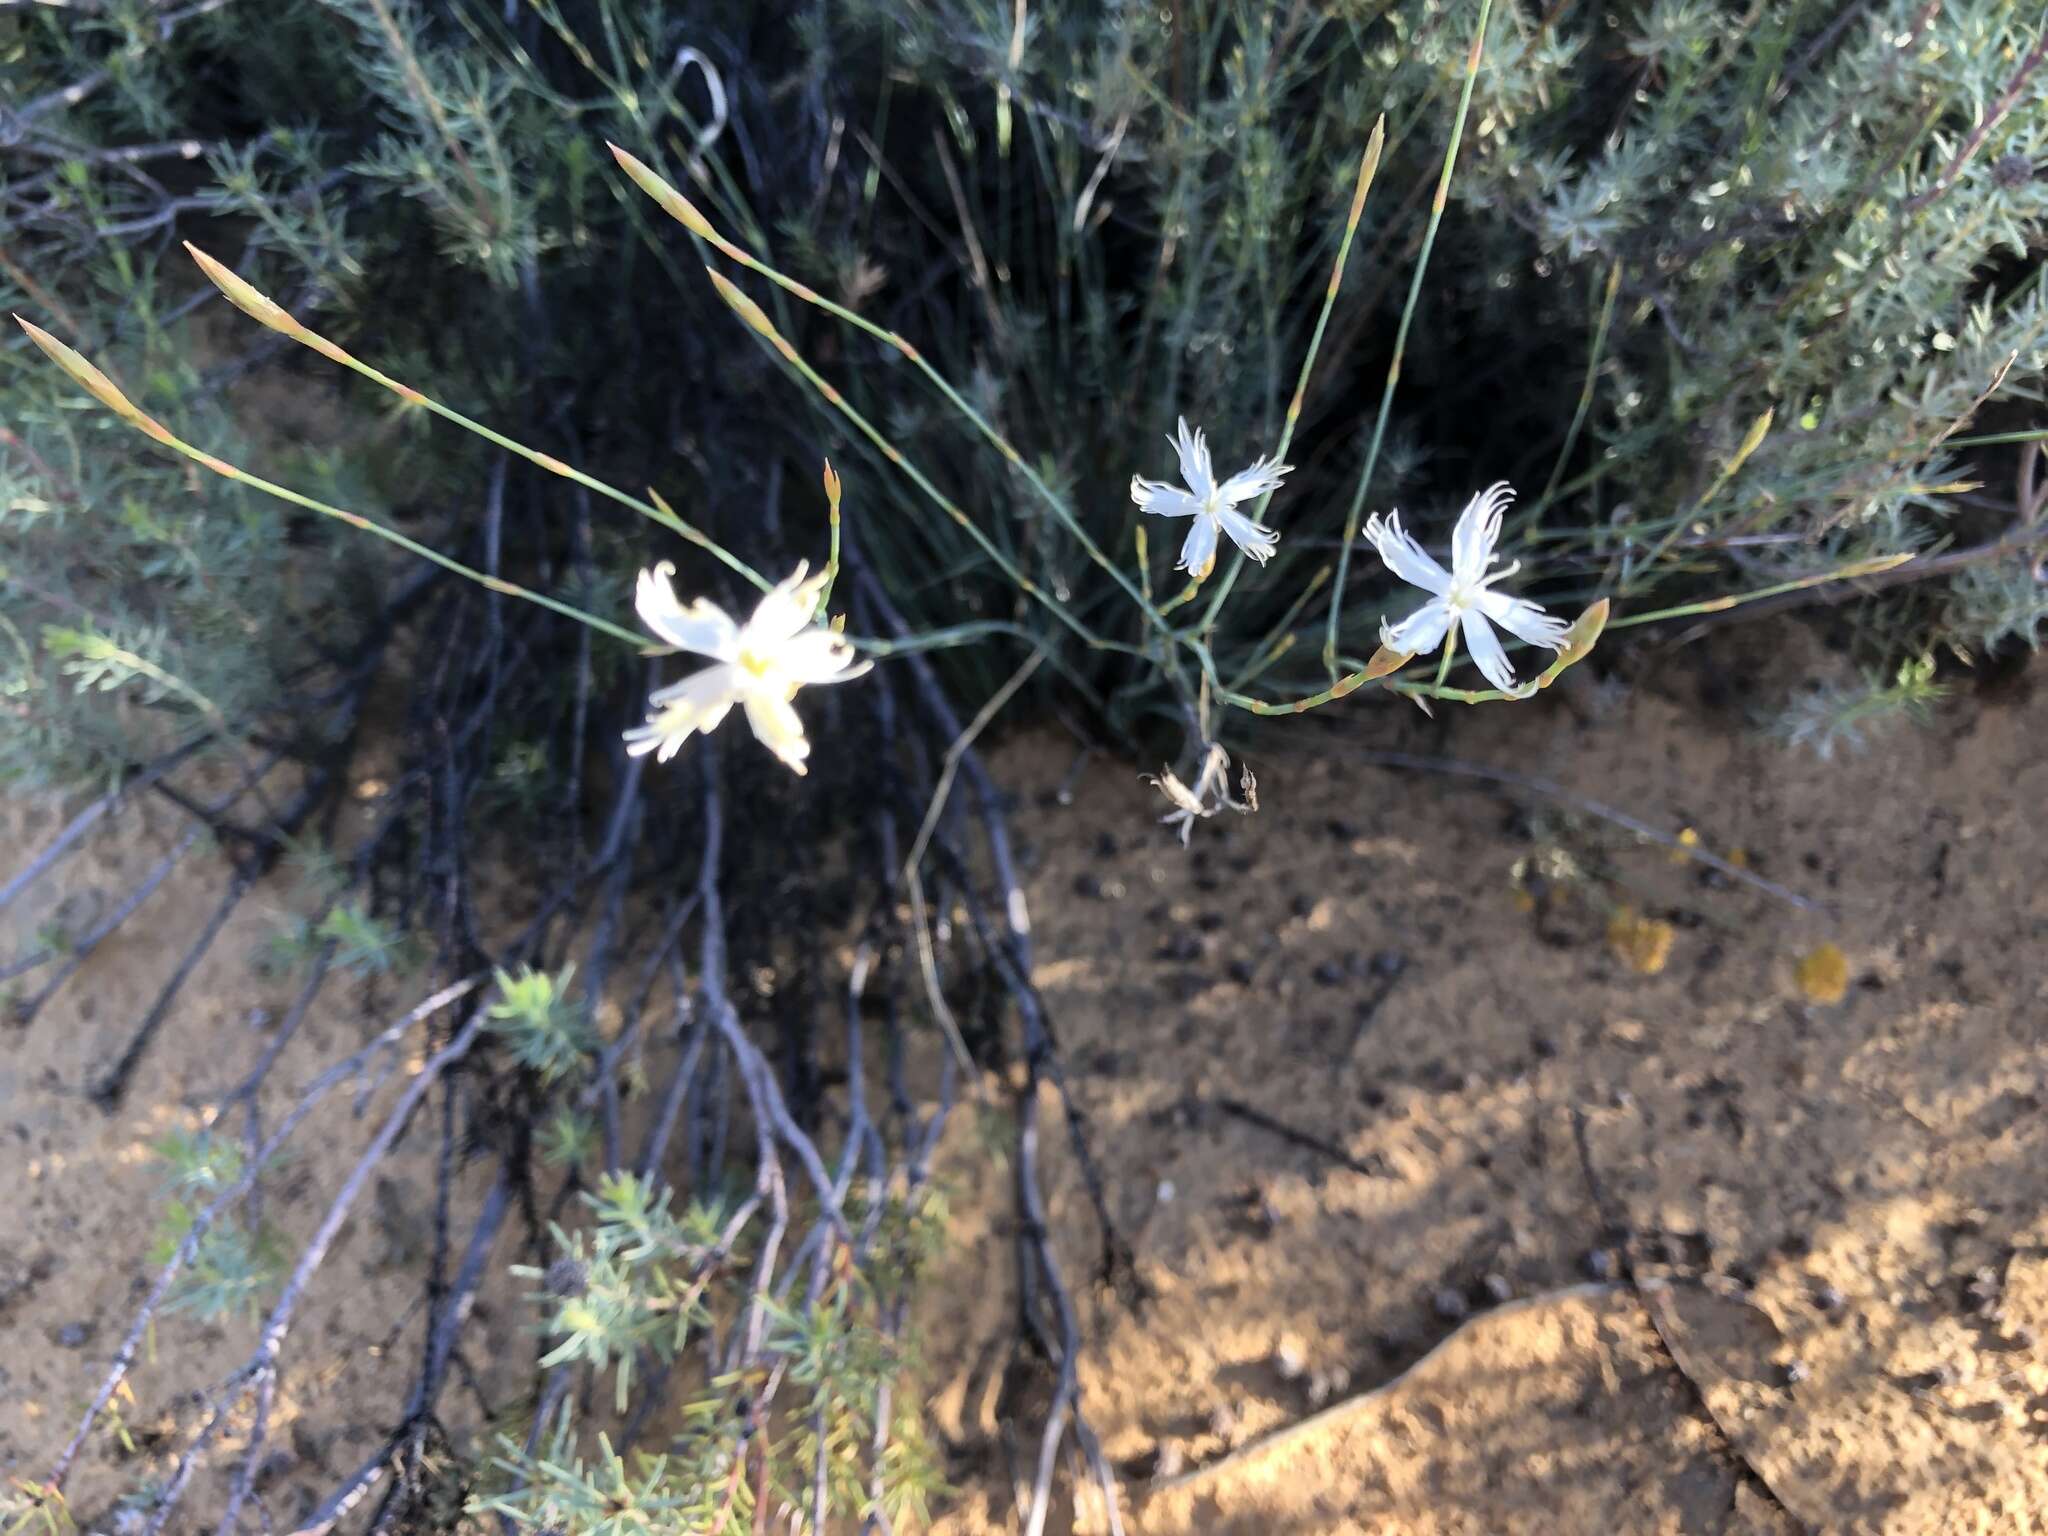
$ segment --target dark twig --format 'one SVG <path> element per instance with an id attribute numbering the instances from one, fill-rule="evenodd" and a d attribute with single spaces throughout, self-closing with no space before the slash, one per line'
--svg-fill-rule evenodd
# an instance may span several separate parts
<path id="1" fill-rule="evenodd" d="M 1387 1168 L 1357 1158 L 1329 1140 L 1298 1128 L 1238 1099 L 1225 1096 L 1211 1096 L 1192 1101 L 1192 1105 L 1211 1107 L 1318 1155 L 1351 1171 L 1370 1178 L 1390 1177 Z"/>
<path id="2" fill-rule="evenodd" d="M 1381 749 L 1345 748 L 1342 754 L 1345 760 L 1381 766 L 1478 779 L 1554 799 L 1590 815 L 1613 822 L 1636 835 L 1686 855 L 1690 859 L 1804 911 L 1827 912 L 1826 905 L 1806 897 L 1604 803 L 1579 794 L 1549 779 L 1463 761 Z"/>

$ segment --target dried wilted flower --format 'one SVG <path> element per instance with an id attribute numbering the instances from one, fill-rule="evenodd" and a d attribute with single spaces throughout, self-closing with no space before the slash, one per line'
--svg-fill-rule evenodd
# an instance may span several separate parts
<path id="1" fill-rule="evenodd" d="M 652 693 L 647 723 L 625 732 L 630 754 L 657 753 L 659 761 L 669 761 L 693 733 L 715 729 L 736 702 L 742 705 L 755 736 L 797 774 L 803 774 L 810 747 L 791 700 L 802 686 L 847 681 L 867 670 L 844 637 L 811 622 L 827 574 L 806 579 L 806 565 L 765 594 L 745 625 L 737 625 L 720 607 L 701 597 L 685 609 L 677 600 L 671 583 L 674 567 L 665 562 L 641 572 L 635 604 L 644 623 L 670 646 L 714 659 L 718 663 Z"/>
<path id="2" fill-rule="evenodd" d="M 1262 457 L 1221 483 L 1216 481 L 1205 434 L 1191 430 L 1183 416 L 1173 440 L 1186 490 L 1136 476 L 1131 480 L 1131 498 L 1144 512 L 1167 517 L 1190 517 L 1194 520 L 1176 567 L 1187 572 L 1198 582 L 1206 578 L 1214 568 L 1219 532 L 1226 534 L 1246 556 L 1261 565 L 1270 558 L 1280 535 L 1234 509 L 1277 487 L 1292 467 Z"/>
<path id="3" fill-rule="evenodd" d="M 1195 788 L 1191 789 L 1166 767 L 1159 775 L 1145 775 L 1176 808 L 1161 819 L 1162 823 L 1176 827 L 1183 846 L 1189 843 L 1194 821 L 1213 816 L 1226 809 L 1245 815 L 1257 811 L 1256 781 L 1248 766 L 1242 770 L 1240 786 L 1241 799 L 1232 799 L 1228 787 L 1230 760 L 1221 745 L 1212 743 L 1208 748 Z"/>

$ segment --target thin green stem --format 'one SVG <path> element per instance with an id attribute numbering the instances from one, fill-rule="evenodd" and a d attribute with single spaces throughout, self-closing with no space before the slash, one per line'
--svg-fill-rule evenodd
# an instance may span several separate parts
<path id="1" fill-rule="evenodd" d="M 1444 688 L 1450 668 L 1455 657 L 1458 646 L 1458 630 L 1455 623 L 1446 630 L 1441 650 L 1440 662 L 1433 689 L 1439 693 Z"/>
<path id="2" fill-rule="evenodd" d="M 612 153 L 629 176 L 688 229 L 741 266 L 760 275 L 784 291 L 888 345 L 913 364 L 957 411 L 1021 474 L 1093 562 L 1106 572 L 1138 605 L 1155 627 L 1165 628 L 1151 602 L 1120 565 L 1108 557 L 1066 503 L 1010 441 L 994 428 L 907 339 L 815 291 L 723 236 L 679 191 L 632 155 L 613 144 Z"/>
<path id="3" fill-rule="evenodd" d="M 1100 637 L 1033 580 L 968 516 L 800 354 L 753 300 L 713 269 L 706 268 L 716 288 L 738 317 L 761 337 L 827 404 L 840 414 L 935 505 L 965 531 L 1014 586 L 1042 606 L 1091 648 L 1143 656 L 1142 649 Z"/>
<path id="4" fill-rule="evenodd" d="M 775 584 L 680 517 L 657 496 L 650 501 L 641 500 L 546 453 L 528 447 L 394 379 L 303 324 L 224 265 L 186 241 L 186 249 L 230 301 L 259 322 L 386 389 L 408 403 L 423 408 L 550 473 L 561 476 L 601 496 L 632 509 L 707 551 L 763 592 Z"/>
<path id="5" fill-rule="evenodd" d="M 648 644 L 642 636 L 561 601 L 475 569 L 376 521 L 311 497 L 255 475 L 183 441 L 131 402 L 106 374 L 73 349 L 18 316 L 17 321 L 41 349 L 100 402 L 146 436 L 221 477 L 376 536 L 495 592 L 528 601 L 583 623 L 638 648 Z"/>
<path id="6" fill-rule="evenodd" d="M 1334 567 L 1327 564 L 1320 568 L 1265 637 L 1253 650 L 1245 668 L 1231 683 L 1232 690 L 1241 690 L 1253 679 L 1268 668 L 1296 643 L 1292 628 L 1301 611 L 1332 575 Z"/>
<path id="7" fill-rule="evenodd" d="M 1361 513 L 1387 427 L 1407 341 L 1419 300 L 1432 249 L 1447 205 L 1450 185 L 1483 53 L 1493 0 L 1481 0 L 1480 11 L 1469 52 L 1458 106 L 1424 236 L 1396 334 L 1395 343 L 1365 461 L 1347 516 L 1325 635 L 1323 662 L 1334 683 L 1337 676 L 1337 646 L 1351 551 L 1357 539 Z"/>
<path id="8" fill-rule="evenodd" d="M 1575 413 L 1550 476 L 1529 516 L 1530 522 L 1549 503 L 1576 446 L 1593 401 L 1599 367 L 1602 360 L 1622 274 L 1622 264 L 1618 260 L 1610 266 L 1604 296 L 1595 329 L 1591 351 Z"/>
<path id="9" fill-rule="evenodd" d="M 1341 289 L 1348 259 L 1384 149 L 1386 123 L 1383 113 L 1375 124 L 1361 160 L 1357 181 L 1322 305 L 1303 359 L 1274 458 L 1283 461 L 1289 448 L 1305 404 L 1306 393 L 1336 299 Z M 1205 633 L 1213 631 L 1222 606 L 1243 568 L 1245 559 L 1241 552 L 1233 558 L 1204 615 L 1201 627 Z M 1254 523 L 1261 526 L 1274 492 L 1270 489 L 1260 497 L 1251 515 Z"/>
<path id="10" fill-rule="evenodd" d="M 1725 611 L 1748 603 L 1833 582 L 1880 574 L 1907 563 L 1915 557 L 1909 552 L 1857 561 L 1831 571 L 1789 581 L 1742 594 L 1721 597 L 1611 620 L 1606 624 L 1609 629 L 1625 628 L 1670 619 Z"/>

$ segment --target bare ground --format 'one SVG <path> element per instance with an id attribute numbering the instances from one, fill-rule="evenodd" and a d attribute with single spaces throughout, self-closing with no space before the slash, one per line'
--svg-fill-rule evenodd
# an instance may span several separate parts
<path id="1" fill-rule="evenodd" d="M 1761 738 L 1740 718 L 1750 701 L 1833 664 L 1800 628 L 1782 626 L 1665 655 L 1625 689 L 1583 677 L 1529 705 L 1422 718 L 1373 706 L 1253 751 L 1262 811 L 1203 824 L 1186 854 L 1152 820 L 1163 806 L 1130 765 L 1093 761 L 1058 805 L 1073 751 L 1061 738 L 1029 735 L 997 755 L 1028 853 L 1040 975 L 1136 1275 L 1100 1282 L 1101 1245 L 1053 1104 L 1045 1115 L 1052 1216 L 1090 1339 L 1083 1402 L 1119 1475 L 1127 1529 L 1149 1533 L 2026 1532 L 2048 1526 L 2048 1140 L 2041 1111 L 2048 714 L 2022 695 L 1972 700 L 1823 767 Z M 85 1406 L 140 1294 L 158 1204 L 147 1142 L 211 1115 L 290 994 L 251 965 L 291 898 L 260 889 L 197 970 L 133 1094 L 109 1117 L 83 1097 L 218 896 L 220 867 L 193 860 L 0 1058 L 0 1128 L 10 1189 L 0 1224 L 0 1474 L 39 1478 Z M 930 1417 L 959 1490 L 938 1525 L 953 1536 L 1013 1527 L 1012 1474 L 1030 1462 L 1043 1383 L 1009 1354 L 1009 1207 L 996 1092 L 954 1122 L 945 1163 L 955 1239 L 927 1288 L 921 1327 Z M 412 1149 L 348 1227 L 304 1321 L 268 1501 L 281 1522 L 373 1446 L 414 1362 L 431 1170 Z M 80 1517 L 111 1530 L 116 1497 L 168 1472 L 170 1452 L 206 1409 L 178 1391 L 220 1376 L 248 1352 L 247 1330 L 164 1321 L 122 1407 L 134 1449 L 98 1434 L 71 1486 Z M 1558 781 L 1827 904 L 1808 913 L 1544 797 L 1363 762 L 1365 746 L 1442 755 Z M 450 1418 L 472 1427 L 527 1392 L 516 1231 L 508 1228 Z M 94 841 L 37 907 L 0 917 L 4 958 L 63 900 L 116 899 L 178 834 L 171 816 L 141 812 Z M 319 1220 L 361 1138 L 344 1095 L 273 1183 L 267 1206 L 288 1247 Z M 413 999 L 390 989 L 311 1016 L 275 1074 L 291 1092 Z M 0 848 L 33 849 L 60 821 L 47 800 L 0 806 Z M 1795 967 L 1827 942 L 1848 961 L 1843 1000 L 1817 1002 Z M 1671 929 L 1656 971 L 1614 931 L 1620 905 Z M 1098 1500 L 1084 1494 L 1055 1529 L 1105 1530 Z"/>

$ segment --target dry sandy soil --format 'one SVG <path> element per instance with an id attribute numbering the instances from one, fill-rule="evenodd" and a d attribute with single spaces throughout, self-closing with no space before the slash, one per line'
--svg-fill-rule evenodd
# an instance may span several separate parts
<path id="1" fill-rule="evenodd" d="M 1010 742 L 995 764 L 1019 795 L 1041 976 L 1138 1283 L 1100 1284 L 1101 1244 L 1073 1164 L 1047 1136 L 1052 1215 L 1089 1338 L 1083 1402 L 1120 1479 L 1126 1529 L 1148 1533 L 2029 1532 L 2048 1528 L 2048 1130 L 2042 1107 L 2048 713 L 2020 688 L 1953 702 L 1934 723 L 1822 768 L 1755 733 L 1744 711 L 1833 662 L 1803 629 L 1783 626 L 1643 658 L 1627 688 L 1582 674 L 1530 705 L 1423 718 L 1383 707 L 1252 750 L 1263 809 L 1203 824 L 1186 854 L 1153 823 L 1162 805 L 1130 766 L 1095 760 L 1058 804 L 1072 748 L 1047 736 Z M 0 1473 L 38 1477 L 77 1420 L 138 1298 L 156 1205 L 147 1141 L 211 1112 L 289 996 L 250 965 L 291 895 L 259 893 L 194 977 L 137 1091 L 110 1117 L 81 1095 L 214 901 L 219 868 L 183 872 L 26 1031 L 4 1036 L 0 1113 L 9 1190 L 0 1225 Z M 282 1454 L 265 1483 L 280 1522 L 372 1446 L 413 1360 L 390 1346 L 415 1304 L 430 1172 L 402 1159 L 344 1236 L 296 1336 L 301 1388 L 280 1404 Z M 931 1423 L 959 1493 L 938 1522 L 952 1536 L 1014 1528 L 1011 1469 L 1029 1459 L 1031 1400 L 1000 1390 L 1010 1317 L 1008 1176 L 961 1114 L 945 1155 L 955 1238 L 930 1283 L 921 1321 Z M 112 1530 L 114 1498 L 156 1476 L 205 1408 L 172 1390 L 228 1371 L 251 1344 L 245 1329 L 164 1322 L 124 1410 L 135 1451 L 97 1436 L 71 1486 L 80 1516 Z M 1807 912 L 1546 795 L 1369 764 L 1366 746 L 1454 757 L 1547 779 L 1741 863 L 1822 905 Z M 126 889 L 178 832 L 167 815 L 134 813 L 74 861 L 40 908 L 0 918 L 1 960 L 68 894 Z M 274 1182 L 268 1208 L 289 1241 L 316 1224 L 359 1136 L 343 1098 Z M 528 1309 L 504 1280 L 481 1301 L 463 1412 L 518 1400 Z M 276 1072 L 282 1092 L 364 1038 L 361 1000 L 343 997 L 300 1032 Z M 60 821 L 54 805 L 19 800 L 0 809 L 0 848 L 35 847 Z M 1846 992 L 1832 1002 L 1798 963 L 1829 942 L 1846 956 Z M 1105 1530 L 1097 1502 L 1064 1506 L 1056 1530 Z M 1621 905 L 1663 928 L 1616 929 Z"/>

